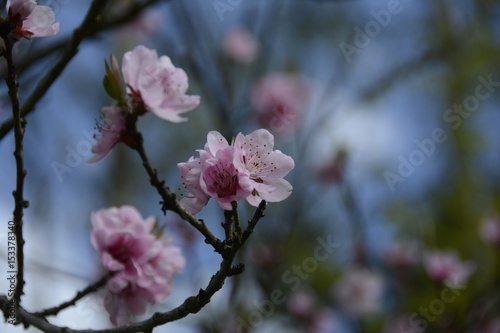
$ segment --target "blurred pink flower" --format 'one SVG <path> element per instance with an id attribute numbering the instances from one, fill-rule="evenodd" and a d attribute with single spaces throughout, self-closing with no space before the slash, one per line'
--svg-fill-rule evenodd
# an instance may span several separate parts
<path id="1" fill-rule="evenodd" d="M 223 42 L 223 50 L 226 56 L 230 59 L 237 63 L 247 64 L 252 62 L 256 60 L 258 56 L 260 47 L 257 41 L 249 30 L 243 27 L 232 27 L 229 31 L 225 36 Z"/>
<path id="2" fill-rule="evenodd" d="M 254 108 L 258 114 L 258 118 L 263 127 L 267 127 L 272 131 L 276 133 L 283 133 L 290 132 L 296 129 L 301 121 L 302 110 L 309 95 L 309 88 L 305 81 L 297 75 L 291 74 L 283 74 L 282 73 L 269 75 L 254 85 L 251 94 L 251 101 Z"/>
<path id="3" fill-rule="evenodd" d="M 421 259 L 420 257 L 418 244 L 415 242 L 396 242 L 391 244 L 389 248 L 383 253 L 383 258 L 384 262 L 391 266 L 401 268 L 406 268 L 414 265 L 418 263 Z"/>
<path id="4" fill-rule="evenodd" d="M 245 197 L 251 205 L 257 206 L 263 200 L 274 202 L 282 201 L 290 195 L 292 186 L 282 178 L 294 167 L 293 159 L 277 150 L 273 152 L 274 138 L 267 130 L 258 130 L 246 136 L 239 133 L 231 146 L 219 132 L 213 131 L 208 134 L 204 150 L 199 150 L 200 158 L 191 157 L 186 163 L 178 163 L 184 188 L 190 193 L 181 199 L 181 204 L 193 214 L 198 213 L 212 196 L 223 209 L 231 210 L 230 201 L 238 201 Z"/>
<path id="5" fill-rule="evenodd" d="M 373 314 L 380 310 L 382 305 L 382 298 L 384 286 L 384 281 L 380 275 L 362 267 L 350 267 L 343 275 L 334 288 L 334 292 L 336 297 L 340 303 L 341 307 L 348 313 L 354 316 L 364 316 Z"/>
<path id="6" fill-rule="evenodd" d="M 153 235 L 155 223 L 153 218 L 144 219 L 134 207 L 128 206 L 123 206 L 119 208 L 114 207 L 93 212 L 91 218 L 93 229 L 91 235 L 91 242 L 101 256 L 101 261 L 104 267 L 108 270 L 116 272 L 107 282 L 107 294 L 105 298 L 105 306 L 110 316 L 111 322 L 116 325 L 122 325 L 128 323 L 133 315 L 142 315 L 146 313 L 149 306 L 163 301 L 171 294 L 171 283 L 174 275 L 180 273 L 185 265 L 185 260 L 181 253 L 179 248 L 169 245 L 165 240 L 159 240 Z"/>
<path id="7" fill-rule="evenodd" d="M 55 19 L 55 15 L 51 8 L 47 6 L 37 5 L 36 0 L 7 0 L 7 20 L 12 23 L 15 27 L 10 34 L 16 38 L 25 38 L 29 39 L 33 37 L 44 37 L 56 35 L 59 30 L 59 23 L 54 23 Z"/>
<path id="8" fill-rule="evenodd" d="M 315 314 L 315 301 L 314 294 L 309 291 L 298 291 L 291 294 L 287 299 L 286 305 L 289 312 L 294 316 L 301 318 L 307 318 Z"/>
<path id="9" fill-rule="evenodd" d="M 489 217 L 491 218 L 484 219 L 481 224 L 480 231 L 480 235 L 484 242 L 500 247 L 500 219 L 497 217 Z"/>
<path id="10" fill-rule="evenodd" d="M 140 13 L 135 20 L 125 27 L 125 30 L 132 34 L 134 34 L 138 40 L 144 40 L 151 36 L 155 33 L 161 30 L 161 29 L 165 24 L 165 18 L 160 11 L 153 9 L 148 8 Z"/>
<path id="11" fill-rule="evenodd" d="M 461 287 L 465 284 L 470 276 L 475 270 L 475 266 L 473 262 L 460 260 L 456 252 L 452 251 L 428 251 L 424 257 L 424 265 L 429 276 L 434 280 L 441 283 L 445 282 L 451 286 Z"/>
<path id="12" fill-rule="evenodd" d="M 179 68 L 174 67 L 169 57 L 162 55 L 159 59 L 155 50 L 151 50 L 140 44 L 132 50 L 124 54 L 122 62 L 122 71 L 125 83 L 127 84 L 127 91 L 133 102 L 133 112 L 141 114 L 149 110 L 157 116 L 165 120 L 173 122 L 181 122 L 188 119 L 178 116 L 193 109 L 199 105 L 200 100 L 199 96 L 185 95 L 188 88 L 188 78 L 184 70 Z"/>
<path id="13" fill-rule="evenodd" d="M 126 124 L 126 117 L 125 112 L 119 107 L 104 107 L 100 110 L 104 117 L 103 116 L 102 124 L 98 124 L 97 127 L 101 135 L 98 139 L 98 141 L 92 148 L 92 152 L 96 155 L 86 162 L 88 163 L 94 163 L 99 161 L 109 154 L 112 148 L 119 142 L 125 140 Z"/>
<path id="14" fill-rule="evenodd" d="M 92 213 L 91 218 L 93 229 L 91 235 L 91 242 L 101 255 L 102 264 L 107 269 L 111 271 L 119 271 L 127 269 L 131 276 L 137 275 L 138 262 L 143 260 L 155 242 L 155 237 L 150 233 L 155 220 L 151 218 L 144 220 L 140 214 L 134 207 L 128 206 L 124 206 L 120 208 L 103 209 Z"/>
<path id="15" fill-rule="evenodd" d="M 148 7 L 141 11 L 130 21 L 121 26 L 121 28 L 115 31 L 118 35 L 119 40 L 125 39 L 128 44 L 136 45 L 147 39 L 160 30 L 165 26 L 165 17 L 163 12 Z M 121 0 L 113 2 L 111 7 L 108 9 L 107 14 L 111 18 L 115 19 L 122 16 L 124 12 L 132 10 L 135 5 L 134 1 Z"/>

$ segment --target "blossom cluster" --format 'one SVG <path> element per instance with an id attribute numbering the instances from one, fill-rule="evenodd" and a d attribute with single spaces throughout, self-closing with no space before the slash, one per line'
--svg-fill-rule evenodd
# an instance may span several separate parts
<path id="1" fill-rule="evenodd" d="M 171 294 L 171 285 L 173 276 L 181 272 L 185 265 L 185 260 L 181 253 L 179 248 L 169 244 L 168 239 L 155 234 L 155 218 L 144 218 L 134 207 L 126 206 L 104 209 L 92 213 L 91 218 L 93 229 L 91 235 L 91 241 L 93 245 L 100 254 L 102 265 L 108 270 L 115 273 L 107 280 L 106 289 L 105 306 L 110 316 L 111 322 L 116 325 L 122 325 L 128 323 L 132 315 L 144 315 L 149 305 L 164 301 Z"/>
<path id="2" fill-rule="evenodd" d="M 129 322 L 132 315 L 144 315 L 148 306 L 165 300 L 170 294 L 172 277 L 183 269 L 185 263 L 179 249 L 157 239 L 154 234 L 154 219 L 144 219 L 134 207 L 125 207 L 104 209 L 92 214 L 92 243 L 100 254 L 102 263 L 106 269 L 115 273 L 107 282 L 107 292 L 105 306 L 114 324 L 121 325 Z M 178 163 L 183 184 L 188 193 L 181 199 L 180 204 L 193 214 L 198 213 L 207 203 L 210 198 L 214 198 L 224 210 L 232 209 L 231 202 L 246 198 L 251 205 L 258 206 L 261 201 L 277 202 L 286 199 L 292 191 L 291 183 L 283 179 L 294 167 L 294 159 L 274 149 L 274 137 L 268 130 L 260 129 L 248 135 L 238 134 L 231 144 L 217 131 L 209 132 L 204 150 L 199 150 L 199 157 L 192 157 L 185 163 Z M 199 96 L 186 95 L 188 79 L 184 70 L 175 67 L 167 56 L 158 57 L 156 52 L 141 45 L 125 53 L 122 60 L 121 71 L 115 58 L 111 56 L 110 63 L 106 62 L 106 73 L 103 84 L 108 94 L 117 104 L 101 108 L 102 122 L 97 126 L 101 136 L 92 149 L 95 155 L 89 162 L 96 162 L 105 157 L 118 142 L 122 142 L 133 148 L 137 148 L 139 134 L 135 123 L 140 116 L 150 112 L 161 118 L 175 123 L 185 121 L 180 115 L 197 107 L 199 103 Z"/>
<path id="3" fill-rule="evenodd" d="M 103 123 L 97 126 L 101 134 L 97 143 L 91 150 L 96 155 L 87 162 L 91 163 L 96 162 L 105 157 L 119 141 L 133 146 L 130 130 L 130 125 L 136 121 L 138 116 L 144 115 L 148 111 L 162 119 L 176 123 L 188 120 L 180 115 L 197 107 L 200 101 L 199 96 L 185 94 L 188 88 L 188 77 L 183 69 L 175 67 L 168 56 L 158 57 L 157 52 L 140 45 L 125 53 L 122 60 L 121 74 L 115 59 L 111 58 L 111 65 L 106 64 L 107 73 L 104 79 L 104 86 L 109 95 L 118 102 L 116 106 L 107 106 L 100 109 L 103 116 Z"/>
<path id="4" fill-rule="evenodd" d="M 198 150 L 199 158 L 191 157 L 187 162 L 178 164 L 183 184 L 185 188 L 189 193 L 182 198 L 180 202 L 190 213 L 197 214 L 207 203 L 210 198 L 214 198 L 223 209 L 231 210 L 231 202 L 245 198 L 251 205 L 256 206 L 263 200 L 270 202 L 278 202 L 284 200 L 291 194 L 292 188 L 291 184 L 283 179 L 294 167 L 294 160 L 278 150 L 273 150 L 274 144 L 274 137 L 270 132 L 264 129 L 259 129 L 248 135 L 238 134 L 231 145 L 218 131 L 211 131 L 207 137 L 207 142 L 203 150 Z"/>

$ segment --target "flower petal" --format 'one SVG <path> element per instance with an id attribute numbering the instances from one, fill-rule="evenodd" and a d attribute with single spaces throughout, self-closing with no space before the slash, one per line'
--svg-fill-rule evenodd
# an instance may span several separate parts
<path id="1" fill-rule="evenodd" d="M 122 71 L 123 77 L 125 82 L 133 88 L 138 90 L 138 85 L 140 76 L 145 74 L 143 72 L 152 72 L 156 70 L 156 66 L 157 54 L 155 50 L 151 50 L 142 45 L 137 46 L 131 51 L 125 53 L 122 60 Z"/>

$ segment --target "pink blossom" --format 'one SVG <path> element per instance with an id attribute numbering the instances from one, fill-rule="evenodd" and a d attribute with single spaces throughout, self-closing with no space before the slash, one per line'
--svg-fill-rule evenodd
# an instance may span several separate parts
<path id="1" fill-rule="evenodd" d="M 185 260 L 177 247 L 169 246 L 166 247 L 158 242 L 151 250 L 152 254 L 156 252 L 151 258 L 140 265 L 140 272 L 134 277 L 129 277 L 124 273 L 121 272 L 113 276 L 107 283 L 107 295 L 105 298 L 105 305 L 106 309 L 110 315 L 110 319 L 114 325 L 123 325 L 128 323 L 133 315 L 143 315 L 147 312 L 149 305 L 160 303 L 167 299 L 171 295 L 172 282 L 173 276 L 181 272 L 185 265 Z"/>
<path id="2" fill-rule="evenodd" d="M 381 309 L 382 303 L 382 297 L 384 285 L 384 282 L 381 276 L 365 268 L 359 267 L 353 267 L 347 270 L 335 286 L 334 291 L 335 295 L 343 308 L 350 314 L 356 316 L 364 316 L 372 314 Z"/>
<path id="3" fill-rule="evenodd" d="M 253 87 L 251 94 L 251 101 L 254 108 L 257 112 L 260 123 L 275 133 L 284 133 L 292 131 L 300 125 L 302 111 L 308 96 L 308 86 L 303 79 L 296 75 L 292 74 L 280 74 L 271 74 L 264 78 Z"/>
<path id="4" fill-rule="evenodd" d="M 294 167 L 294 162 L 292 158 L 284 154 L 278 150 L 273 151 L 274 143 L 274 137 L 270 132 L 264 129 L 259 129 L 246 136 L 238 134 L 233 145 L 240 151 L 240 159 L 237 164 L 237 169 L 244 168 L 250 173 L 250 185 L 252 189 L 251 193 L 246 198 L 251 205 L 256 206 L 263 200 L 270 202 L 279 202 L 285 199 L 291 194 L 292 186 L 289 182 L 283 179 Z"/>
<path id="5" fill-rule="evenodd" d="M 59 23 L 54 23 L 55 19 L 54 13 L 50 7 L 46 6 L 38 5 L 35 0 L 7 0 L 7 11 L 8 15 L 7 20 L 11 22 L 15 27 L 11 34 L 17 38 L 25 38 L 29 39 L 33 37 L 44 37 L 56 35 L 59 30 Z"/>
<path id="6" fill-rule="evenodd" d="M 107 295 L 105 299 L 105 306 L 114 325 L 122 325 L 128 323 L 132 316 L 145 314 L 149 306 L 163 301 L 170 295 L 173 276 L 181 272 L 185 264 L 185 260 L 180 252 L 179 248 L 170 245 L 163 239 L 158 239 L 153 235 L 155 222 L 153 218 L 144 219 L 134 207 L 128 206 L 118 208 L 114 207 L 93 212 L 91 218 L 93 229 L 91 235 L 91 242 L 101 256 L 101 262 L 106 269 L 116 272 L 106 283 Z"/>
<path id="7" fill-rule="evenodd" d="M 223 42 L 223 50 L 226 56 L 232 60 L 237 63 L 247 64 L 255 61 L 259 53 L 259 44 L 249 30 L 243 27 L 233 27 L 225 36 Z"/>
<path id="8" fill-rule="evenodd" d="M 480 231 L 480 235 L 484 242 L 495 245 L 500 247 L 500 219 L 497 217 L 490 217 L 482 221 Z"/>
<path id="9" fill-rule="evenodd" d="M 103 123 L 98 125 L 97 127 L 101 134 L 101 135 L 98 141 L 92 148 L 92 152 L 96 155 L 89 160 L 88 163 L 93 163 L 99 161 L 106 156 L 117 143 L 125 140 L 126 134 L 126 116 L 125 111 L 118 107 L 104 107 L 100 110 L 104 117 L 103 119 Z"/>
<path id="10" fill-rule="evenodd" d="M 243 168 L 238 170 L 234 164 L 236 148 L 230 146 L 217 151 L 214 156 L 210 156 L 210 153 L 202 151 L 200 153 L 200 160 L 202 164 L 202 174 L 200 180 L 200 185 L 203 191 L 218 202 L 221 207 L 226 210 L 231 210 L 231 201 L 238 201 L 250 195 L 251 191 L 249 175 L 248 171 Z"/>
<path id="11" fill-rule="evenodd" d="M 201 189 L 200 182 L 201 172 L 202 172 L 200 159 L 192 157 L 185 163 L 179 163 L 178 166 L 180 170 L 180 176 L 184 187 L 189 194 L 185 195 L 180 201 L 180 204 L 187 210 L 193 214 L 199 213 L 211 197 Z"/>
<path id="12" fill-rule="evenodd" d="M 445 282 L 451 286 L 459 287 L 464 285 L 470 276 L 475 270 L 475 266 L 473 262 L 460 260 L 456 252 L 452 251 L 430 251 L 424 255 L 424 265 L 429 276 L 434 280 L 441 283 Z"/>
<path id="13" fill-rule="evenodd" d="M 214 198 L 223 209 L 230 210 L 232 209 L 230 202 L 234 200 L 238 201 L 250 194 L 250 186 L 249 173 L 243 168 L 237 170 L 234 164 L 236 149 L 229 145 L 226 139 L 219 132 L 213 131 L 207 135 L 207 143 L 204 150 L 199 150 L 200 158 L 191 157 L 187 163 L 179 163 L 178 166 L 181 171 L 181 177 L 184 186 L 190 193 L 181 200 L 181 204 L 189 211 L 194 214 L 198 213 L 206 204 L 210 197 Z"/>
<path id="14" fill-rule="evenodd" d="M 125 269 L 134 270 L 138 265 L 138 261 L 142 260 L 152 247 L 155 242 L 155 237 L 149 232 L 153 229 L 154 218 L 143 219 L 139 212 L 134 207 L 128 206 L 124 206 L 120 208 L 115 207 L 107 209 L 103 209 L 92 213 L 91 218 L 93 229 L 91 235 L 91 241 L 93 245 L 101 254 L 102 263 L 105 268 L 111 271 L 117 271 Z"/>
<path id="15" fill-rule="evenodd" d="M 155 50 L 151 50 L 140 44 L 132 50 L 124 54 L 122 62 L 122 71 L 125 83 L 127 84 L 127 91 L 133 102 L 134 111 L 140 114 L 148 110 L 163 119 L 173 122 L 180 122 L 188 120 L 178 115 L 193 109 L 199 105 L 200 100 L 199 96 L 185 95 L 188 88 L 188 78 L 184 70 L 174 67 L 169 57 L 162 55 L 159 59 Z"/>
<path id="16" fill-rule="evenodd" d="M 188 162 L 178 164 L 181 173 L 181 177 L 184 187 L 190 193 L 181 200 L 182 205 L 193 214 L 198 213 L 208 201 L 210 197 L 214 198 L 223 209 L 231 210 L 230 201 L 238 201 L 245 197 L 251 205 L 257 206 L 263 200 L 274 202 L 282 201 L 290 195 L 292 187 L 288 182 L 282 179 L 294 166 L 293 159 L 277 150 L 273 152 L 274 138 L 267 130 L 258 130 L 246 136 L 239 133 L 231 146 L 220 133 L 213 131 L 208 134 L 204 150 L 199 150 L 200 158 L 190 158 Z"/>

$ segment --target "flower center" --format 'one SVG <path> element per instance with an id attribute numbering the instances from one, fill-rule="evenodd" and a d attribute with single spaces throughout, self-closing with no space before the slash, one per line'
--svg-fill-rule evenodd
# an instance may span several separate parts
<path id="1" fill-rule="evenodd" d="M 227 164 L 219 163 L 209 168 L 208 172 L 208 176 L 212 183 L 213 189 L 219 198 L 236 195 L 239 185 L 237 171 L 233 164 Z"/>
<path id="2" fill-rule="evenodd" d="M 272 173 L 276 168 L 274 162 L 268 163 L 262 159 L 259 153 L 255 152 L 250 154 L 248 160 L 244 154 L 243 159 L 245 165 L 250 172 L 250 179 L 258 183 L 264 183 L 262 177 L 267 177 L 267 174 L 271 172 Z"/>

